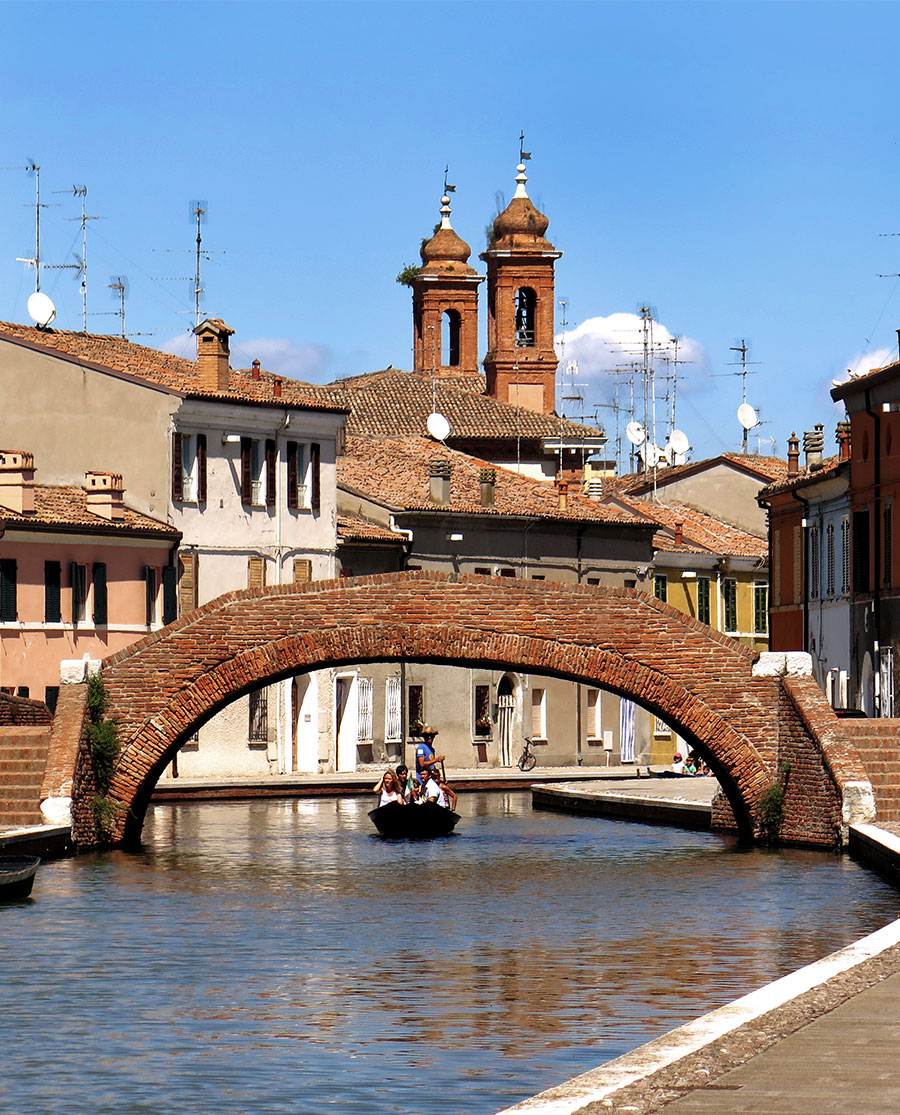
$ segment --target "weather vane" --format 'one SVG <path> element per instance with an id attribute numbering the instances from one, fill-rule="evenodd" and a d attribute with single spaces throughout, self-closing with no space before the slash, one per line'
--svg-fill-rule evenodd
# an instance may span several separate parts
<path id="1" fill-rule="evenodd" d="M 455 185 L 448 184 L 449 165 L 446 165 L 444 175 L 444 184 L 443 186 L 444 194 L 455 192 Z"/>
<path id="2" fill-rule="evenodd" d="M 531 159 L 531 153 L 524 150 L 524 145 L 525 133 L 522 131 L 519 138 L 520 142 L 520 146 L 519 159 L 520 163 Z"/>

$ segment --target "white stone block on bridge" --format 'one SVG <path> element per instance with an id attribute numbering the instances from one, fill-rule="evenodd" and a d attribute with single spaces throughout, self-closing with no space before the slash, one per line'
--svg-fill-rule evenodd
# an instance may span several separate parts
<path id="1" fill-rule="evenodd" d="M 762 652 L 752 669 L 752 676 L 759 677 L 785 676 L 790 677 L 804 677 L 812 675 L 812 659 L 810 654 L 805 652 Z"/>

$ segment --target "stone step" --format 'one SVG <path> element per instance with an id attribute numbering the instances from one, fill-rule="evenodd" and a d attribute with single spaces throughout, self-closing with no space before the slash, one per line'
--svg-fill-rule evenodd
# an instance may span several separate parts
<path id="1" fill-rule="evenodd" d="M 44 822 L 39 810 L 36 811 L 28 809 L 18 811 L 0 811 L 0 826 L 30 826 L 39 825 Z"/>
<path id="2" fill-rule="evenodd" d="M 0 800 L 5 799 L 7 789 L 11 792 L 16 789 L 39 792 L 43 778 L 43 772 L 25 771 L 12 771 L 0 770 Z"/>
<path id="3" fill-rule="evenodd" d="M 21 771 L 34 771 L 43 773 L 46 764 L 45 759 L 41 756 L 33 757 L 21 757 L 14 759 L 5 759 L 0 760 L 0 772 Z"/>

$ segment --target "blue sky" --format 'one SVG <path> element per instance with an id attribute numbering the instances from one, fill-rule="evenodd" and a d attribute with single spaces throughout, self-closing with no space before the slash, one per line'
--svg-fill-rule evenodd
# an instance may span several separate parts
<path id="1" fill-rule="evenodd" d="M 565 253 L 557 266 L 557 297 L 565 301 L 588 414 L 613 395 L 610 346 L 629 345 L 628 319 L 602 320 L 652 306 L 662 331 L 684 338 L 676 418 L 699 456 L 739 447 L 740 386 L 729 347 L 748 337 L 754 362 L 747 393 L 764 421 L 749 443 L 785 453 L 787 435 L 824 421 L 830 439 L 837 414 L 826 392 L 832 378 L 884 361 L 898 346 L 900 279 L 876 277 L 899 270 L 900 232 L 896 62 L 900 9 L 893 3 L 490 3 L 3 3 L 0 166 L 41 165 L 42 201 L 60 204 L 42 211 L 42 256 L 46 263 L 70 263 L 80 237 L 72 185 L 88 186 L 88 277 L 89 312 L 112 312 L 110 276 L 128 276 L 127 326 L 137 342 L 189 351 L 190 283 L 153 280 L 192 272 L 192 256 L 154 250 L 193 247 L 189 202 L 208 201 L 205 247 L 224 252 L 205 264 L 206 311 L 229 321 L 241 364 L 258 356 L 267 367 L 319 381 L 387 366 L 410 367 L 410 293 L 393 280 L 436 221 L 445 162 L 455 185 L 453 225 L 478 255 L 499 189 L 512 196 L 520 130 L 525 129 L 530 195 L 550 218 L 549 238 Z M 0 319 L 23 321 L 35 277 L 16 257 L 34 254 L 34 182 L 22 168 L 0 170 Z M 58 305 L 58 328 L 82 326 L 79 287 L 71 271 L 46 271 L 42 284 Z M 89 318 L 91 331 L 119 331 L 112 315 Z M 613 411 L 598 412 L 614 435 Z"/>

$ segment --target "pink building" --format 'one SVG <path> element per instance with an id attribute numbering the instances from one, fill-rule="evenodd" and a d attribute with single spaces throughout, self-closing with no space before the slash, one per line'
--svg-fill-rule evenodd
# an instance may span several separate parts
<path id="1" fill-rule="evenodd" d="M 172 527 L 125 507 L 121 475 L 101 472 L 86 472 L 83 487 L 34 484 L 34 458 L 29 452 L 0 450 L 0 690 L 46 701 L 53 709 L 58 691 L 60 662 L 66 659 L 101 658 L 123 648 L 176 616 L 175 556 L 181 535 Z"/>

